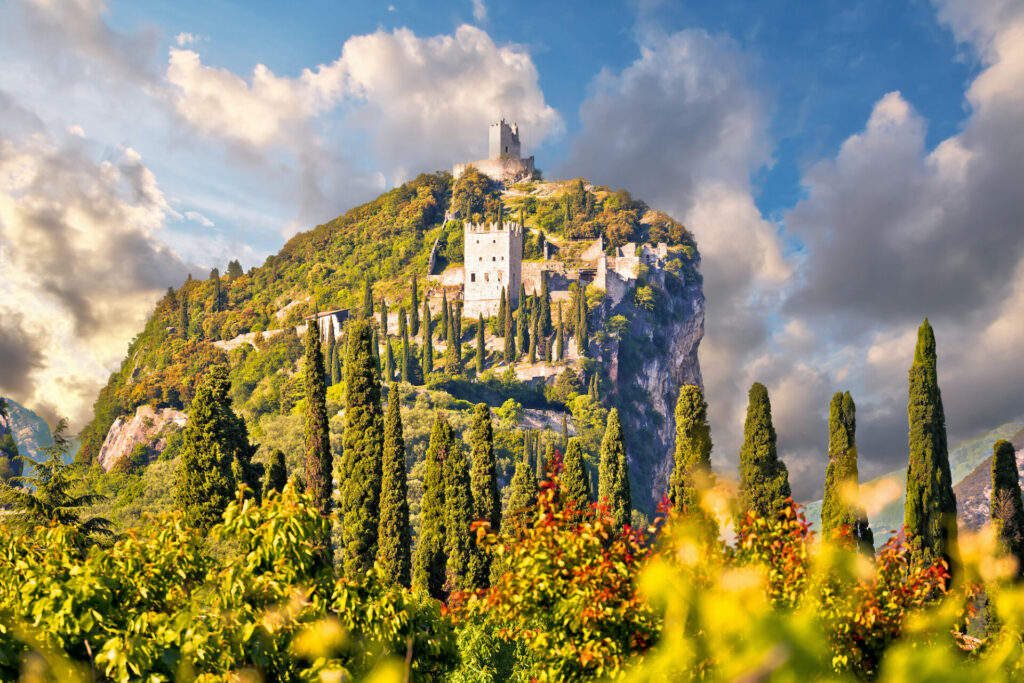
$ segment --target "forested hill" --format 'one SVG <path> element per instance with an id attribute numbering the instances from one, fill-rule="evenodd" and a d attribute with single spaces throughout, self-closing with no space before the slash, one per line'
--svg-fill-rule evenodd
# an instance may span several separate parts
<path id="1" fill-rule="evenodd" d="M 140 405 L 186 409 L 205 369 L 219 362 L 230 366 L 234 404 L 257 434 L 262 415 L 288 413 L 301 398 L 300 345 L 293 327 L 317 310 L 355 307 L 362 301 L 364 284 L 371 280 L 373 299 L 411 311 L 411 281 L 416 277 L 423 296 L 431 250 L 438 238 L 441 263 L 455 264 L 462 260 L 462 222 L 444 222 L 445 212 L 453 208 L 473 220 L 494 220 L 502 215 L 524 221 L 529 231 L 524 258 L 537 258 L 545 236 L 559 240 L 604 237 L 609 249 L 630 241 L 668 242 L 672 246 L 677 279 L 699 284 L 699 257 L 692 236 L 680 223 L 632 198 L 628 192 L 594 186 L 581 180 L 561 182 L 530 182 L 502 189 L 471 169 L 455 183 L 449 173 L 424 174 L 331 221 L 291 238 L 278 254 L 268 257 L 264 264 L 246 272 L 234 261 L 225 270 L 190 278 L 161 298 L 145 328 L 134 338 L 118 371 L 114 372 L 96 400 L 93 420 L 82 431 L 78 459 L 89 464 L 96 459 L 108 430 L 117 417 L 133 415 Z M 257 335 L 239 339 L 242 334 L 277 330 L 281 333 Z"/>

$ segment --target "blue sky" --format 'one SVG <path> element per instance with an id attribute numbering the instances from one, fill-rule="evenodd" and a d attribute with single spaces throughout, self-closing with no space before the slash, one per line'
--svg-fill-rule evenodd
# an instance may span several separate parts
<path id="1" fill-rule="evenodd" d="M 1024 415 L 1024 375 L 1015 346 L 1024 328 L 1014 311 L 1024 304 L 1020 159 L 1024 157 L 1024 55 L 1024 4 L 1021 0 L 837 1 L 546 3 L 133 2 L 10 0 L 0 4 L 0 293 L 0 392 L 45 412 L 85 420 L 95 393 L 165 288 L 235 258 L 255 266 L 297 231 L 310 228 L 418 173 L 484 155 L 487 124 L 502 114 L 521 123 L 525 147 L 549 177 L 583 175 L 597 182 L 624 188 L 682 220 L 696 234 L 704 259 L 707 326 L 701 357 L 720 467 L 734 466 L 748 386 L 762 380 L 771 391 L 784 455 L 801 496 L 821 489 L 827 400 L 835 390 L 851 388 L 861 410 L 863 467 L 871 475 L 905 460 L 905 375 L 917 326 L 927 314 L 937 328 L 950 426 L 954 440 Z"/>

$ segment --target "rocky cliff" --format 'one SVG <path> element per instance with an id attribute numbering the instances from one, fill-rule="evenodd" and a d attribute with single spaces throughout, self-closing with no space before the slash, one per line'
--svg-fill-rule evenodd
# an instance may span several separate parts
<path id="1" fill-rule="evenodd" d="M 142 445 L 147 448 L 147 459 L 152 459 L 162 452 L 166 444 L 166 435 L 169 431 L 184 428 L 188 417 L 184 412 L 170 408 L 155 409 L 148 405 L 143 405 L 138 408 L 134 416 L 117 418 L 112 425 L 100 450 L 97 461 L 105 471 L 110 471 L 115 465 L 131 455 L 137 446 Z"/>
<path id="2" fill-rule="evenodd" d="M 961 528 L 976 530 L 984 526 L 990 520 L 990 506 L 992 491 L 992 459 L 990 456 L 954 487 L 957 502 L 958 522 Z M 1024 454 L 1024 439 L 1017 438 L 1013 440 L 1016 451 L 1017 468 L 1022 485 L 1024 485 Z"/>
<path id="3" fill-rule="evenodd" d="M 41 450 L 53 444 L 50 428 L 44 419 L 31 410 L 8 398 L 4 399 L 7 406 L 7 417 L 0 416 L 0 435 L 8 432 L 12 435 L 20 454 L 38 458 Z"/>

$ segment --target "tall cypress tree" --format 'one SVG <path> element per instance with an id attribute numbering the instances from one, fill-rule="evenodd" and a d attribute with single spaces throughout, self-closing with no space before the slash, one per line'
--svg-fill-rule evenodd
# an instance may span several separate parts
<path id="1" fill-rule="evenodd" d="M 398 315 L 398 336 L 403 339 L 407 337 L 409 331 L 408 328 L 408 322 L 406 312 L 404 306 L 399 308 Z"/>
<path id="2" fill-rule="evenodd" d="M 529 338 L 528 329 L 530 324 L 528 308 L 524 299 L 520 304 L 519 308 L 516 314 L 516 347 L 518 351 L 517 357 L 528 350 Z"/>
<path id="3" fill-rule="evenodd" d="M 1018 576 L 1024 574 L 1024 509 L 1015 452 L 1011 443 L 1005 440 L 1000 440 L 994 443 L 992 463 L 992 493 L 990 503 L 990 515 L 992 523 L 1001 543 L 1003 552 L 1014 555 L 1017 560 L 1017 568 Z"/>
<path id="4" fill-rule="evenodd" d="M 507 508 L 503 516 L 505 523 L 504 528 L 521 526 L 528 523 L 534 513 L 533 508 L 536 504 L 539 493 L 539 488 L 534 471 L 525 457 L 522 461 L 518 462 L 512 479 L 510 483 L 510 491 Z"/>
<path id="5" fill-rule="evenodd" d="M 343 440 L 341 500 L 339 512 L 342 518 L 342 539 L 345 573 L 349 576 L 356 576 L 366 572 L 372 567 L 377 551 L 377 535 L 380 506 L 384 428 L 379 377 L 372 350 L 373 333 L 369 322 L 360 319 L 349 326 L 346 365 L 346 422 Z"/>
<path id="6" fill-rule="evenodd" d="M 412 548 L 412 537 L 410 529 L 404 442 L 399 393 L 396 384 L 390 384 L 387 411 L 385 422 L 385 434 L 382 469 L 382 485 L 380 503 L 380 519 L 378 529 L 377 562 L 387 582 L 407 587 L 411 586 Z"/>
<path id="7" fill-rule="evenodd" d="M 275 492 L 280 493 L 284 488 L 287 482 L 287 471 L 284 453 L 279 449 L 275 449 L 270 456 L 270 464 L 266 471 L 263 486 L 263 496 L 264 500 L 268 497 L 271 492 Z"/>
<path id="8" fill-rule="evenodd" d="M 441 310 L 439 318 L 438 340 L 447 342 L 450 329 L 450 309 L 447 297 L 446 291 L 443 291 L 443 294 Z"/>
<path id="9" fill-rule="evenodd" d="M 541 477 L 546 478 L 550 469 L 552 468 L 555 458 L 556 449 L 554 443 L 548 442 L 545 448 L 542 466 L 541 469 Z"/>
<path id="10" fill-rule="evenodd" d="M 926 318 L 919 330 L 914 359 L 909 372 L 908 383 L 909 461 L 907 475 L 904 524 L 915 560 L 930 562 L 943 557 L 952 569 L 958 557 L 957 541 L 956 504 L 949 464 L 945 421 L 940 389 L 937 380 L 937 360 L 935 336 Z"/>
<path id="11" fill-rule="evenodd" d="M 616 525 L 621 527 L 631 522 L 632 510 L 630 484 L 628 476 L 628 463 L 625 451 L 624 436 L 617 409 L 612 408 L 608 416 L 605 433 L 601 445 L 599 467 L 599 498 L 609 506 L 609 513 L 615 521 Z"/>
<path id="12" fill-rule="evenodd" d="M 475 583 L 475 577 L 472 572 L 472 557 L 475 553 L 475 545 L 471 528 L 473 517 L 473 501 L 472 497 L 469 464 L 461 442 L 452 436 L 449 451 L 444 463 L 445 491 L 445 530 L 446 534 L 445 553 L 447 558 L 446 571 L 446 588 L 448 592 L 472 588 Z"/>
<path id="13" fill-rule="evenodd" d="M 184 285 L 179 292 L 179 307 L 178 311 L 179 315 L 178 320 L 179 329 L 182 338 L 189 339 L 189 327 L 190 323 L 188 294 Z"/>
<path id="14" fill-rule="evenodd" d="M 505 322 L 507 309 L 508 305 L 507 300 L 507 295 L 505 287 L 502 287 L 501 294 L 496 322 L 496 332 L 498 336 L 505 336 Z"/>
<path id="15" fill-rule="evenodd" d="M 212 286 L 211 310 L 214 312 L 218 312 L 222 310 L 223 296 L 221 286 L 221 282 L 219 270 L 216 268 L 212 268 L 210 275 L 210 279 Z"/>
<path id="16" fill-rule="evenodd" d="M 419 312 L 419 301 L 418 286 L 416 276 L 413 275 L 411 285 L 411 306 L 410 333 L 414 338 L 419 332 L 420 323 Z"/>
<path id="17" fill-rule="evenodd" d="M 333 472 L 333 458 L 329 438 L 329 427 L 326 404 L 326 392 L 324 364 L 319 337 L 319 328 L 314 322 L 307 326 L 304 363 L 306 406 L 304 420 L 304 479 L 307 491 L 312 497 L 321 514 L 327 515 L 332 508 Z"/>
<path id="18" fill-rule="evenodd" d="M 821 514 L 822 538 L 831 539 L 836 530 L 849 526 L 851 536 L 865 554 L 874 555 L 873 535 L 868 524 L 866 513 L 855 501 L 859 486 L 858 478 L 857 449 L 855 439 L 856 423 L 854 402 L 850 393 L 836 392 L 831 400 L 829 414 L 829 442 L 828 446 L 829 464 L 827 470 Z"/>
<path id="19" fill-rule="evenodd" d="M 541 286 L 539 316 L 539 323 L 540 333 L 544 336 L 550 335 L 552 328 L 552 321 L 551 317 L 549 287 L 546 270 L 541 272 Z"/>
<path id="20" fill-rule="evenodd" d="M 486 355 L 485 334 L 484 323 L 482 313 L 478 317 L 477 335 L 476 371 L 478 377 L 484 372 Z"/>
<path id="21" fill-rule="evenodd" d="M 388 325 L 388 310 L 386 300 L 382 298 L 380 304 L 380 333 L 386 338 L 389 332 Z"/>
<path id="22" fill-rule="evenodd" d="M 691 385 L 681 387 L 675 410 L 676 436 L 674 467 L 670 479 L 669 499 L 676 513 L 698 513 L 700 506 L 701 488 L 709 484 L 712 473 L 710 459 L 712 444 L 707 417 L 707 405 L 700 387 Z"/>
<path id="23" fill-rule="evenodd" d="M 409 334 L 408 329 L 403 330 L 401 356 L 399 360 L 400 377 L 402 382 L 407 383 L 412 382 L 412 351 L 410 345 Z"/>
<path id="24" fill-rule="evenodd" d="M 428 375 L 434 371 L 434 358 L 432 336 L 432 322 L 427 300 L 424 299 L 422 327 L 423 329 L 423 345 L 421 351 L 421 369 L 423 381 L 426 382 Z"/>
<path id="25" fill-rule="evenodd" d="M 366 320 L 372 322 L 374 311 L 372 292 L 372 286 L 370 280 L 367 278 L 364 282 L 362 305 L 360 311 L 361 317 Z"/>
<path id="26" fill-rule="evenodd" d="M 531 313 L 531 327 L 529 343 L 529 351 L 528 355 L 530 364 L 536 363 L 537 357 L 537 343 L 539 322 L 538 307 L 534 307 Z"/>
<path id="27" fill-rule="evenodd" d="M 445 548 L 446 538 L 445 521 L 446 517 L 444 463 L 450 450 L 453 439 L 450 426 L 440 412 L 435 418 L 426 455 L 426 464 L 421 511 L 420 534 L 414 558 L 413 588 L 440 600 L 445 600 L 446 561 Z"/>
<path id="28" fill-rule="evenodd" d="M 765 517 L 777 514 L 791 495 L 787 468 L 777 455 L 776 444 L 777 436 L 772 423 L 771 408 L 767 390 L 762 383 L 753 383 L 748 395 L 749 399 L 744 430 L 744 440 L 740 454 L 740 497 L 742 509 L 754 512 Z"/>
<path id="29" fill-rule="evenodd" d="M 244 483 L 259 494 L 258 474 L 250 461 L 255 450 L 249 442 L 244 421 L 231 409 L 230 386 L 227 369 L 219 365 L 211 368 L 201 382 L 189 409 L 189 418 L 183 433 L 183 444 L 176 479 L 174 496 L 176 509 L 182 510 L 187 524 L 192 527 L 207 530 L 219 521 L 223 512 L 234 498 L 237 485 Z"/>
<path id="30" fill-rule="evenodd" d="M 384 343 L 383 379 L 383 381 L 389 384 L 394 380 L 394 357 L 390 340 L 385 334 Z"/>
<path id="31" fill-rule="evenodd" d="M 335 383 L 335 378 L 333 372 L 333 366 L 336 350 L 336 339 L 333 322 L 332 320 L 329 324 L 329 330 L 327 338 L 327 346 L 325 376 L 327 376 L 328 386 L 333 386 Z"/>
<path id="32" fill-rule="evenodd" d="M 342 357 L 341 343 L 336 343 L 330 360 L 331 368 L 331 374 L 332 386 L 341 382 L 343 378 L 342 369 Z"/>
<path id="33" fill-rule="evenodd" d="M 579 438 L 574 437 L 569 439 L 563 462 L 563 472 L 561 482 L 566 498 L 574 502 L 577 510 L 583 510 L 593 502 L 593 497 L 590 484 L 590 479 L 585 466 L 582 448 Z"/>
<path id="34" fill-rule="evenodd" d="M 577 313 L 577 339 L 578 353 L 580 357 L 587 357 L 589 350 L 589 331 L 587 306 L 585 292 L 581 292 L 578 301 L 579 307 Z"/>
<path id="35" fill-rule="evenodd" d="M 448 340 L 445 355 L 445 373 L 451 377 L 455 377 L 462 374 L 461 344 L 458 340 L 458 336 L 455 332 L 454 325 L 455 323 L 454 316 L 449 316 L 449 331 L 447 336 Z"/>
<path id="36" fill-rule="evenodd" d="M 525 284 L 521 281 L 518 295 L 518 299 L 516 308 L 517 312 L 523 310 L 527 302 L 527 298 L 525 288 Z M 523 348 L 521 344 L 519 348 Z"/>
<path id="37" fill-rule="evenodd" d="M 493 426 L 490 408 L 484 403 L 480 403 L 475 406 L 473 423 L 470 438 L 472 461 L 471 484 L 473 499 L 473 519 L 487 521 L 494 532 L 500 530 L 501 514 L 500 497 L 496 469 Z M 487 571 L 489 576 L 489 565 Z"/>
<path id="38" fill-rule="evenodd" d="M 557 323 L 555 349 L 555 360 L 561 362 L 565 360 L 565 335 L 562 311 L 562 302 L 559 300 L 557 311 Z"/>
<path id="39" fill-rule="evenodd" d="M 506 364 L 511 365 L 516 361 L 516 345 L 511 304 L 505 309 L 504 336 L 504 360 Z"/>

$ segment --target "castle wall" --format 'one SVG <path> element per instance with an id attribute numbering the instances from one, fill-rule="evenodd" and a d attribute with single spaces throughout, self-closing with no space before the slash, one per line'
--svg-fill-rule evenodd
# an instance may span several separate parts
<path id="1" fill-rule="evenodd" d="M 531 177 L 535 169 L 533 156 L 527 158 L 491 159 L 475 161 L 464 164 L 456 164 L 453 168 L 453 176 L 457 178 L 471 165 L 485 175 L 496 181 L 506 181 L 521 177 L 526 178 Z"/>
<path id="2" fill-rule="evenodd" d="M 511 304 L 517 305 L 519 288 L 521 280 L 522 229 L 518 224 L 507 222 L 499 228 L 499 224 L 474 225 L 467 222 L 464 226 L 464 316 L 468 318 L 482 315 L 489 317 L 497 314 L 500 304 L 502 288 L 506 288 Z"/>

